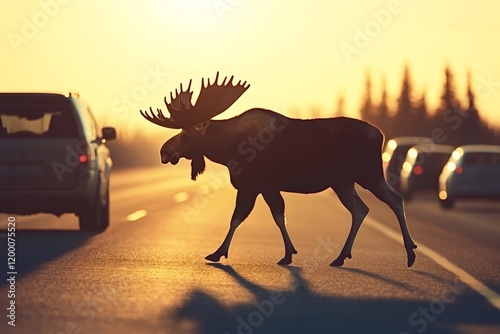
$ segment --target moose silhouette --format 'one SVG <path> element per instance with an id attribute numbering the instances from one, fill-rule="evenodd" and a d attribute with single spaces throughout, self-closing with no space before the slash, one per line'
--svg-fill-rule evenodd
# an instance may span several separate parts
<path id="1" fill-rule="evenodd" d="M 191 79 L 186 90 L 180 84 L 180 90 L 170 94 L 170 102 L 163 100 L 171 117 L 166 117 L 161 109 L 139 112 L 149 121 L 166 128 L 181 129 L 181 132 L 164 143 L 160 150 L 161 162 L 177 164 L 181 157 L 191 160 L 191 177 L 194 181 L 205 169 L 205 157 L 228 168 L 232 185 L 237 189 L 236 205 L 230 223 L 229 231 L 221 245 L 216 251 L 205 258 L 217 263 L 223 255 L 226 259 L 232 238 L 237 228 L 251 212 L 258 195 L 262 194 L 283 237 L 286 255 L 277 263 L 285 266 L 291 263 L 293 254 L 298 254 L 285 227 L 285 207 L 281 191 L 307 194 L 320 192 L 328 188 L 333 189 L 342 203 L 352 215 L 351 229 L 341 253 L 330 265 L 342 266 L 346 258 L 350 258 L 354 239 L 369 209 L 356 192 L 355 183 L 372 192 L 378 199 L 387 204 L 397 217 L 402 234 L 407 255 L 407 266 L 412 266 L 416 257 L 414 250 L 416 246 L 411 237 L 407 226 L 402 196 L 387 184 L 384 178 L 381 154 L 384 137 L 379 129 L 365 121 L 344 117 L 302 120 L 290 118 L 269 110 L 254 108 L 228 120 L 211 120 L 231 106 L 250 86 L 246 81 L 233 84 L 233 75 L 228 81 L 226 76 L 220 85 L 218 71 L 215 80 L 206 84 L 202 78 L 200 93 L 195 104 L 191 103 Z"/>

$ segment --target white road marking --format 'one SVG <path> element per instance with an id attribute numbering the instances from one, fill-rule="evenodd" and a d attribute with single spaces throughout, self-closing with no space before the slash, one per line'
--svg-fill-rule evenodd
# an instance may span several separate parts
<path id="1" fill-rule="evenodd" d="M 179 203 L 187 201 L 189 198 L 189 194 L 186 192 L 180 192 L 176 194 L 175 194 L 173 198 L 174 202 Z"/>
<path id="2" fill-rule="evenodd" d="M 126 215 L 126 220 L 131 222 L 136 221 L 146 216 L 149 213 L 145 210 L 139 210 L 137 211 L 132 213 L 127 216 Z"/>
<path id="3" fill-rule="evenodd" d="M 481 295 L 494 307 L 500 311 L 500 295 L 494 291 L 465 271 L 435 251 L 419 242 L 415 241 L 418 247 L 415 251 L 426 256 L 455 275 L 464 283 Z M 396 232 L 392 229 L 387 227 L 383 224 L 372 218 L 366 216 L 365 221 L 371 227 L 401 244 L 404 245 L 401 233 Z"/>

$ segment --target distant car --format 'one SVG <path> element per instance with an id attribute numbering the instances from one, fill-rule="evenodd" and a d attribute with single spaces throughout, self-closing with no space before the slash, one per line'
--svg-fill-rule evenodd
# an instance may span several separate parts
<path id="1" fill-rule="evenodd" d="M 400 182 L 400 187 L 401 193 L 407 200 L 411 200 L 414 194 L 418 190 L 433 190 L 437 194 L 438 186 L 439 176 L 444 166 L 454 150 L 454 146 L 444 145 L 415 145 L 408 152 L 402 167 Z"/>
<path id="2" fill-rule="evenodd" d="M 432 139 L 428 137 L 397 137 L 389 140 L 387 143 L 384 151 L 382 155 L 384 172 L 386 180 L 396 191 L 400 191 L 400 173 L 408 151 L 412 146 L 419 145 L 435 145 Z"/>
<path id="3" fill-rule="evenodd" d="M 467 145 L 458 147 L 454 150 L 449 160 L 443 169 L 439 179 L 439 195 L 440 203 L 443 208 L 451 209 L 457 199 L 469 199 L 473 198 L 488 199 L 500 199 L 500 146 L 494 145 Z"/>
<path id="4" fill-rule="evenodd" d="M 112 164 L 109 151 L 104 142 L 116 138 L 116 130 L 111 127 L 98 128 L 94 117 L 87 104 L 75 95 L 66 96 L 59 94 L 37 93 L 0 93 L 0 212 L 23 215 L 41 213 L 49 213 L 59 215 L 66 213 L 75 213 L 79 218 L 79 229 L 86 231 L 103 231 L 109 226 L 109 181 Z"/>

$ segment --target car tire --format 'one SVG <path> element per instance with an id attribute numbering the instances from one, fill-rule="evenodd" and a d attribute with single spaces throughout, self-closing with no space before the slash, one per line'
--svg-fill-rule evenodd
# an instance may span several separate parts
<path id="1" fill-rule="evenodd" d="M 79 214 L 79 226 L 81 231 L 102 232 L 108 228 L 109 224 L 109 187 L 106 191 L 105 199 L 105 203 L 101 202 L 99 189 L 96 193 L 94 197 L 90 206 Z"/>
<path id="2" fill-rule="evenodd" d="M 106 190 L 105 199 L 105 203 L 101 205 L 101 221 L 102 231 L 106 230 L 109 226 L 110 220 L 110 214 L 109 189 L 109 185 Z"/>
<path id="3" fill-rule="evenodd" d="M 444 200 L 440 200 L 440 204 L 441 208 L 448 210 L 449 210 L 453 209 L 455 202 L 453 199 L 449 198 L 448 198 Z"/>

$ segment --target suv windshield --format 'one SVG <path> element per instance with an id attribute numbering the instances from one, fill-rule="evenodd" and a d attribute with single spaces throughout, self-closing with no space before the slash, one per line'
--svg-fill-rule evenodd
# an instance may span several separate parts
<path id="1" fill-rule="evenodd" d="M 474 166 L 495 165 L 500 166 L 500 153 L 486 152 L 471 152 L 465 154 L 463 158 L 463 165 Z"/>
<path id="2" fill-rule="evenodd" d="M 424 158 L 422 165 L 426 170 L 430 169 L 435 171 L 437 172 L 441 172 L 445 164 L 447 163 L 451 153 L 447 153 L 435 152 Z"/>
<path id="3" fill-rule="evenodd" d="M 78 133 L 75 119 L 70 104 L 67 100 L 59 99 L 50 100 L 46 98 L 42 99 L 16 97 L 18 98 L 0 99 L 0 139 L 29 138 L 74 138 L 78 137 Z"/>

